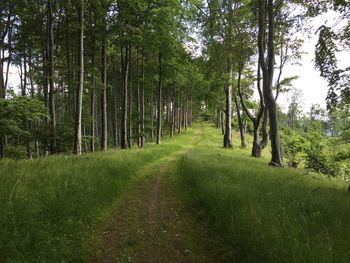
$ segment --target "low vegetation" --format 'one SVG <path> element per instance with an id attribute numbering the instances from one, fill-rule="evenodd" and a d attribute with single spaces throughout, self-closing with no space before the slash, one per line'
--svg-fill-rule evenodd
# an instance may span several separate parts
<path id="1" fill-rule="evenodd" d="M 158 161 L 163 157 L 179 149 L 181 144 L 186 144 L 190 136 L 184 135 L 173 141 L 168 140 L 162 145 L 148 145 L 147 149 L 133 149 L 126 151 L 117 151 L 113 150 L 81 156 L 53 156 L 26 161 L 2 160 L 0 164 L 0 254 L 1 262 L 84 262 L 89 255 L 91 248 L 90 243 L 93 232 L 114 210 L 117 201 L 128 188 L 127 187 L 133 179 L 142 174 L 143 169 L 147 164 Z"/>
<path id="2" fill-rule="evenodd" d="M 190 194 L 189 204 L 198 206 L 203 210 L 204 218 L 223 238 L 227 246 L 227 252 L 234 262 L 348 262 L 350 254 L 348 247 L 350 240 L 350 230 L 348 222 L 350 215 L 349 207 L 350 201 L 346 183 L 332 179 L 319 174 L 308 173 L 304 170 L 291 168 L 274 168 L 266 166 L 267 158 L 253 160 L 248 151 L 235 146 L 234 150 L 220 148 L 221 136 L 219 132 L 205 124 L 202 140 L 197 147 L 183 158 L 179 164 L 178 171 L 180 175 L 181 183 Z M 239 140 L 236 137 L 236 146 Z"/>

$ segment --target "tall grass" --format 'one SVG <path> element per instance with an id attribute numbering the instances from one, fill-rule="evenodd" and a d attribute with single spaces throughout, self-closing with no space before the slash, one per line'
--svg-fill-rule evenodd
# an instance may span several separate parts
<path id="1" fill-rule="evenodd" d="M 116 202 L 123 193 L 127 194 L 128 187 L 137 174 L 141 174 L 143 167 L 164 157 L 177 150 L 191 138 L 191 133 L 172 140 L 166 140 L 161 146 L 147 145 L 145 149 L 113 150 L 103 153 L 87 154 L 79 157 L 73 156 L 55 156 L 29 161 L 2 160 L 0 164 L 0 262 L 82 262 L 86 261 L 91 250 L 91 237 L 93 233 L 103 222 L 110 213 Z"/>
<path id="2" fill-rule="evenodd" d="M 229 256 L 233 262 L 350 262 L 350 196 L 347 192 L 345 183 L 332 180 L 316 174 L 305 174 L 306 171 L 286 168 L 275 168 L 267 166 L 268 159 L 255 159 L 249 156 L 249 151 L 238 148 L 227 150 L 221 148 L 221 142 L 222 138 L 218 131 L 205 124 L 202 141 L 191 152 L 181 159 L 178 167 L 181 183 L 190 194 L 193 204 L 199 206 L 205 213 L 205 220 L 224 238 Z"/>

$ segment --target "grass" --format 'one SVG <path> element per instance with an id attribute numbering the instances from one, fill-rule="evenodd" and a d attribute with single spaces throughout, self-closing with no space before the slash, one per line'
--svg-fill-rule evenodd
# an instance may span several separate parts
<path id="1" fill-rule="evenodd" d="M 275 168 L 267 166 L 269 150 L 265 149 L 265 157 L 261 159 L 253 159 L 250 155 L 250 149 L 242 149 L 237 146 L 230 150 L 221 148 L 222 137 L 219 131 L 208 124 L 204 124 L 203 137 L 196 147 L 181 159 L 178 165 L 178 172 L 181 185 L 191 195 L 188 204 L 198 206 L 203 212 L 202 218 L 223 238 L 226 248 L 226 257 L 232 262 L 349 262 L 350 254 L 350 196 L 346 189 L 347 185 L 343 182 L 332 180 L 316 174 L 306 174 L 303 170 L 284 168 Z M 238 146 L 238 138 L 234 138 Z"/>
<path id="2" fill-rule="evenodd" d="M 203 123 L 203 136 L 186 155 L 174 164 L 176 171 L 171 173 L 174 180 L 178 180 L 180 190 L 188 196 L 187 202 L 190 208 L 194 205 L 198 207 L 205 222 L 224 241 L 219 251 L 225 251 L 224 259 L 230 262 L 348 262 L 350 257 L 350 195 L 346 192 L 347 183 L 329 179 L 317 174 L 306 174 L 303 170 L 267 167 L 269 150 L 265 149 L 263 158 L 257 159 L 250 157 L 250 149 L 242 149 L 237 146 L 232 149 L 223 149 L 221 145 L 222 137 L 219 131 L 207 123 Z M 150 173 L 150 168 L 165 160 L 172 160 L 170 155 L 190 143 L 193 138 L 193 130 L 189 130 L 185 135 L 179 136 L 172 140 L 166 138 L 161 145 L 148 144 L 145 149 L 113 150 L 80 156 L 55 156 L 29 161 L 0 160 L 0 262 L 84 262 L 89 259 L 95 247 L 95 232 L 99 231 L 111 215 L 122 196 L 128 194 L 128 190 L 133 181 Z"/>
<path id="3" fill-rule="evenodd" d="M 100 227 L 110 215 L 117 202 L 127 190 L 132 181 L 143 174 L 142 172 L 150 163 L 157 162 L 179 149 L 192 138 L 192 132 L 185 134 L 173 140 L 165 139 L 162 145 L 147 144 L 145 149 L 113 150 L 80 156 L 53 156 L 45 158 L 25 161 L 5 160 L 0 161 L 0 262 L 85 262 L 89 257 L 91 253 L 94 231 Z"/>

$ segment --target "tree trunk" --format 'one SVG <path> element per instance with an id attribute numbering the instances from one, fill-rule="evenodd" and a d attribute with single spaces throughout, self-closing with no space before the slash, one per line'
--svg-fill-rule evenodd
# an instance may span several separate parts
<path id="1" fill-rule="evenodd" d="M 224 118 L 225 120 L 224 115 L 225 113 L 222 111 L 220 111 L 220 119 L 221 125 L 220 123 L 221 128 L 221 132 L 223 136 L 225 133 L 225 131 Z"/>
<path id="2" fill-rule="evenodd" d="M 241 145 L 242 148 L 246 148 L 247 147 L 245 139 L 245 124 L 243 122 L 239 106 L 239 104 L 237 96 L 234 96 L 236 109 L 237 114 L 237 118 L 239 126 L 240 133 Z M 239 79 L 238 81 L 240 81 Z"/>
<path id="3" fill-rule="evenodd" d="M 170 124 L 171 122 L 170 129 L 170 137 L 172 138 L 174 136 L 175 122 L 175 116 L 176 118 L 175 110 L 174 99 L 172 99 L 171 102 L 171 117 Z"/>
<path id="4" fill-rule="evenodd" d="M 141 72 L 141 84 L 140 103 L 140 121 L 141 125 L 140 130 L 141 135 L 140 138 L 140 147 L 144 147 L 145 141 L 145 104 L 144 85 L 145 80 L 144 61 L 144 54 L 142 53 Z"/>
<path id="5" fill-rule="evenodd" d="M 180 92 L 179 99 L 178 112 L 178 116 L 177 121 L 178 123 L 177 122 L 178 128 L 178 134 L 181 134 L 182 126 L 182 104 L 181 89 Z"/>
<path id="6" fill-rule="evenodd" d="M 95 39 L 93 43 L 92 56 L 92 87 L 90 93 L 90 114 L 91 118 L 90 129 L 90 137 L 91 135 L 90 142 L 90 150 L 91 152 L 95 152 L 95 121 L 96 123 L 95 116 L 95 90 L 96 86 L 95 69 Z"/>
<path id="7" fill-rule="evenodd" d="M 137 50 L 137 56 L 136 54 L 137 64 L 137 79 L 138 77 L 137 84 L 136 98 L 137 104 L 136 102 L 137 110 L 137 144 L 139 148 L 141 145 L 141 93 L 140 81 L 142 73 L 140 73 L 139 53 L 139 50 Z"/>
<path id="8" fill-rule="evenodd" d="M 228 82 L 225 88 L 226 103 L 225 114 L 225 130 L 223 146 L 225 148 L 231 148 L 232 146 L 232 129 L 231 125 L 232 117 L 232 83 L 233 67 L 232 63 L 229 58 L 228 61 L 228 76 L 229 74 Z"/>
<path id="9" fill-rule="evenodd" d="M 84 45 L 84 0 L 80 0 L 78 9 L 79 11 L 79 18 L 80 34 L 79 43 L 78 74 L 79 77 L 76 98 L 75 133 L 75 140 L 73 152 L 78 155 L 81 155 L 82 151 L 82 110 L 83 92 L 84 70 L 84 55 L 83 51 Z"/>
<path id="10" fill-rule="evenodd" d="M 162 72 L 162 56 L 160 50 L 159 52 L 159 76 L 158 95 L 158 103 L 157 128 L 157 139 L 156 144 L 160 144 L 161 142 L 161 134 L 162 116 Z"/>
<path id="11" fill-rule="evenodd" d="M 127 45 L 125 48 L 125 53 L 124 55 L 123 48 L 122 46 L 121 51 L 122 70 L 123 82 L 122 96 L 121 119 L 121 138 L 120 147 L 123 149 L 127 148 L 128 144 L 127 143 L 127 133 L 128 105 L 128 86 L 129 62 L 129 58 L 128 54 L 129 52 L 129 48 Z"/>
<path id="12" fill-rule="evenodd" d="M 128 110 L 127 133 L 127 137 L 128 147 L 131 148 L 132 146 L 132 119 L 133 101 L 133 94 L 131 78 L 131 73 L 132 75 L 131 68 L 132 63 L 131 60 L 131 48 L 130 46 L 129 53 L 129 72 L 128 76 L 129 80 L 128 81 L 129 85 L 128 92 L 129 92 L 128 99 Z"/>
<path id="13" fill-rule="evenodd" d="M 106 45 L 106 41 L 105 36 L 103 36 L 102 47 L 101 51 L 102 65 L 101 78 L 102 82 L 101 103 L 101 115 L 102 123 L 101 144 L 101 149 L 102 151 L 106 151 L 108 146 L 107 143 L 108 138 L 107 109 L 107 60 Z"/>
<path id="14" fill-rule="evenodd" d="M 151 125 L 150 125 L 151 127 L 150 136 L 153 141 L 154 135 L 154 107 L 153 94 L 153 90 L 152 92 L 152 96 L 150 104 L 150 117 Z"/>
<path id="15" fill-rule="evenodd" d="M 55 97 L 54 74 L 54 45 L 53 22 L 53 4 L 52 0 L 48 0 L 48 15 L 47 19 L 48 27 L 48 69 L 47 74 L 49 86 L 49 100 L 50 124 L 50 147 L 51 153 L 56 153 L 57 149 L 56 134 L 56 122 L 55 101 Z"/>
<path id="16" fill-rule="evenodd" d="M 265 41 L 266 21 L 266 15 L 265 17 L 266 7 L 265 9 L 266 0 L 259 0 L 259 28 L 258 39 L 259 57 L 261 62 L 261 66 L 263 74 L 263 89 L 265 104 L 267 108 L 269 114 L 270 126 L 271 142 L 272 156 L 271 160 L 270 165 L 279 166 L 283 165 L 280 143 L 279 131 L 278 122 L 277 107 L 272 88 L 273 86 L 274 64 L 275 55 L 274 44 L 274 0 L 268 0 L 267 10 L 268 16 L 268 23 L 267 62 L 265 59 L 265 49 L 266 45 Z"/>

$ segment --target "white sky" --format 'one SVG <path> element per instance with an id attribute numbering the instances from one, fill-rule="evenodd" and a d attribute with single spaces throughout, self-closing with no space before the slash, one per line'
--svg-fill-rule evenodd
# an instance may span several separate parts
<path id="1" fill-rule="evenodd" d="M 318 40 L 318 34 L 315 34 L 317 30 L 321 25 L 326 24 L 329 26 L 333 26 L 337 21 L 337 16 L 335 12 L 329 12 L 310 21 L 312 27 L 310 39 L 305 36 L 301 36 L 305 40 L 302 50 L 304 53 L 300 62 L 301 65 L 287 65 L 282 76 L 286 77 L 296 75 L 300 76 L 298 80 L 293 81 L 293 86 L 302 91 L 302 96 L 301 101 L 303 102 L 302 109 L 304 113 L 309 112 L 312 104 L 320 104 L 324 109 L 326 106 L 325 98 L 326 99 L 328 89 L 327 82 L 320 76 L 319 71 L 314 68 L 313 60 L 315 56 L 315 46 Z M 347 67 L 350 60 L 350 52 L 341 52 L 338 57 L 340 67 Z M 288 107 L 290 94 L 281 94 L 278 102 L 284 111 L 286 111 Z M 338 24 L 337 29 L 343 24 Z"/>

